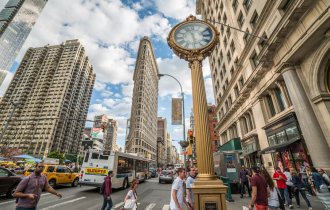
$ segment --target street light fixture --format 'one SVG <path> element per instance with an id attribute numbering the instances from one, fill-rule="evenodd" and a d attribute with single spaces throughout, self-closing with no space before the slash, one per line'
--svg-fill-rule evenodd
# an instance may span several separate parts
<path id="1" fill-rule="evenodd" d="M 176 80 L 180 87 L 182 99 L 182 117 L 183 133 L 183 141 L 186 141 L 185 128 L 185 111 L 184 106 L 185 108 L 184 103 L 184 95 L 183 91 L 182 86 L 178 79 L 173 76 L 169 74 L 158 74 L 158 76 L 159 78 L 163 76 L 168 76 L 174 79 L 175 80 Z M 185 147 L 182 147 L 184 152 L 184 169 L 186 169 L 186 160 Z"/>

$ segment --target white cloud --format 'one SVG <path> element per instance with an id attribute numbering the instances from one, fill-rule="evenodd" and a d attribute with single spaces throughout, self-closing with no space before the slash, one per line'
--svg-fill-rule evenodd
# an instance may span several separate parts
<path id="1" fill-rule="evenodd" d="M 106 89 L 106 83 L 102 82 L 98 80 L 97 79 L 94 85 L 94 89 L 98 91 L 101 91 Z"/>
<path id="2" fill-rule="evenodd" d="M 163 13 L 165 16 L 175 18 L 181 20 L 187 17 L 191 14 L 195 14 L 195 1 L 197 0 L 165 0 L 167 1 L 161 0 L 156 0 L 156 5 L 159 11 Z"/>

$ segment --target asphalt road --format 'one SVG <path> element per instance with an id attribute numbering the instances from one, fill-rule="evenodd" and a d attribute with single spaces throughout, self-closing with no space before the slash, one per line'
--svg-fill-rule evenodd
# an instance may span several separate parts
<path id="1" fill-rule="evenodd" d="M 63 195 L 62 200 L 53 195 L 48 193 L 43 193 L 38 205 L 38 210 L 54 210 L 58 209 L 65 210 L 94 210 L 101 209 L 103 202 L 103 197 L 99 194 L 97 189 L 93 187 L 83 187 L 85 186 L 75 188 L 71 187 L 61 186 L 56 189 Z M 146 181 L 140 184 L 138 188 L 138 209 L 145 210 L 165 210 L 169 209 L 170 194 L 171 184 L 158 184 L 158 178 L 154 178 Z M 112 209 L 118 210 L 123 205 L 123 201 L 129 189 L 124 190 L 114 190 L 112 196 L 112 200 L 114 205 Z M 10 199 L 0 198 L 0 210 L 11 210 L 15 209 L 15 199 Z"/>

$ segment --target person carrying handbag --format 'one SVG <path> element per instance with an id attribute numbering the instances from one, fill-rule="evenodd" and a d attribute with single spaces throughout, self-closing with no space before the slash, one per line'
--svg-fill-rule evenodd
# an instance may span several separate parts
<path id="1" fill-rule="evenodd" d="M 139 183 L 140 182 L 136 179 L 132 181 L 131 185 L 131 189 L 127 194 L 124 201 L 124 208 L 123 206 L 122 210 L 137 210 L 137 193 L 136 191 Z"/>

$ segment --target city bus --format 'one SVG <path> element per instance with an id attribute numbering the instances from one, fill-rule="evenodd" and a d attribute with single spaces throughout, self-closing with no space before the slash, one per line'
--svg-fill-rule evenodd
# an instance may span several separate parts
<path id="1" fill-rule="evenodd" d="M 127 188 L 132 180 L 136 178 L 140 181 L 143 181 L 147 179 L 147 174 L 149 170 L 149 163 L 147 158 L 140 157 L 136 154 L 126 153 L 111 151 L 104 151 L 89 149 L 85 153 L 81 170 L 80 178 L 78 183 L 81 185 L 90 186 L 100 187 L 103 183 L 105 177 L 108 173 L 108 171 L 113 171 L 112 186 L 113 189 L 122 188 Z"/>

